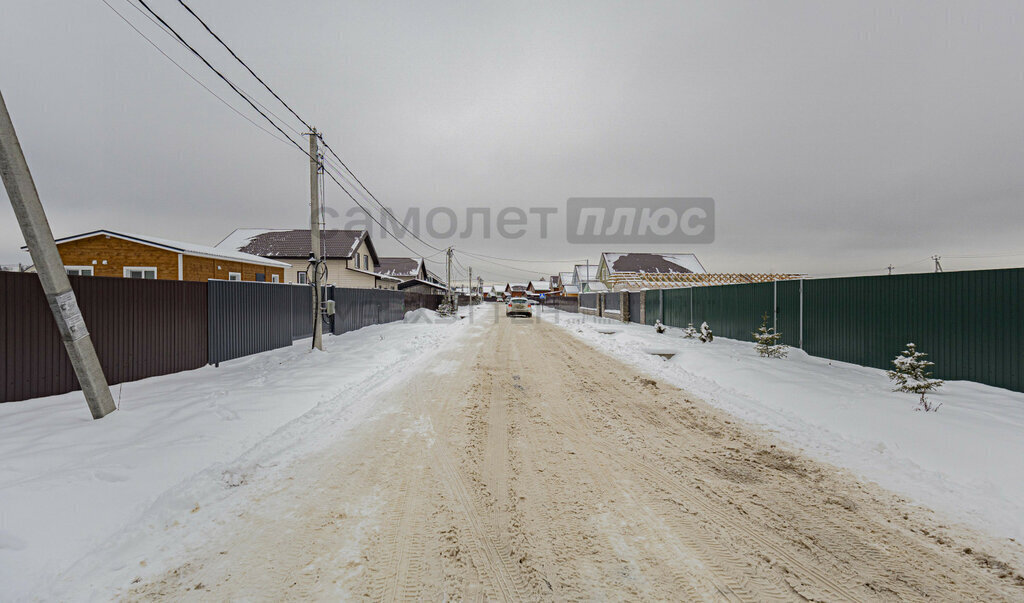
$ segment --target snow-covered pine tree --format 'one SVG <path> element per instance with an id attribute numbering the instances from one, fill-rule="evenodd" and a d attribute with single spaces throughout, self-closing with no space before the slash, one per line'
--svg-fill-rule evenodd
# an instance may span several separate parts
<path id="1" fill-rule="evenodd" d="M 698 332 L 691 322 L 683 331 L 683 338 L 698 338 Z"/>
<path id="2" fill-rule="evenodd" d="M 788 351 L 788 346 L 780 343 L 782 333 L 776 333 L 774 327 L 767 327 L 767 320 L 768 316 L 766 312 L 763 316 L 762 323 L 757 332 L 752 333 L 756 342 L 756 348 L 761 357 L 778 358 L 786 357 Z"/>
<path id="3" fill-rule="evenodd" d="M 927 400 L 926 393 L 936 390 L 944 384 L 943 380 L 931 378 L 932 374 L 929 368 L 935 364 L 925 359 L 928 354 L 917 352 L 915 343 L 906 343 L 906 349 L 892 361 L 895 369 L 887 371 L 887 375 L 893 383 L 893 391 L 920 394 L 918 409 L 926 412 L 937 411 L 940 405 L 934 406 Z"/>
<path id="4" fill-rule="evenodd" d="M 699 340 L 703 343 L 707 343 L 713 341 L 713 333 L 711 329 L 706 321 L 703 321 L 700 330 Z"/>
<path id="5" fill-rule="evenodd" d="M 666 326 L 658 319 L 655 324 L 654 326 L 657 333 L 661 334 L 665 332 L 666 330 Z"/>

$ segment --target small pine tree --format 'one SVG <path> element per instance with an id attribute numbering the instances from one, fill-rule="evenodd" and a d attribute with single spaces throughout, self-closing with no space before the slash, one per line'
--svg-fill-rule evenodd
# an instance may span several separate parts
<path id="1" fill-rule="evenodd" d="M 711 329 L 706 321 L 703 321 L 700 330 L 699 340 L 703 343 L 708 343 L 713 341 L 713 333 Z"/>
<path id="2" fill-rule="evenodd" d="M 691 321 L 683 332 L 683 337 L 690 339 L 698 337 L 698 331 L 696 330 Z"/>
<path id="3" fill-rule="evenodd" d="M 666 326 L 658 319 L 654 325 L 655 329 L 658 334 L 663 334 L 666 330 Z"/>
<path id="4" fill-rule="evenodd" d="M 781 358 L 786 357 L 788 351 L 788 346 L 780 343 L 782 333 L 776 333 L 774 327 L 767 327 L 767 320 L 768 316 L 766 312 L 763 316 L 762 323 L 757 332 L 752 333 L 756 342 L 756 348 L 761 357 L 776 358 Z"/>
<path id="5" fill-rule="evenodd" d="M 436 311 L 439 315 L 444 316 L 453 316 L 456 312 L 456 306 L 448 301 L 443 301 L 445 302 L 440 303 Z"/>
<path id="6" fill-rule="evenodd" d="M 936 390 L 944 384 L 943 380 L 931 378 L 932 374 L 929 368 L 935 364 L 925 359 L 926 353 L 917 352 L 915 343 L 907 343 L 905 350 L 892 361 L 895 369 L 887 371 L 887 375 L 893 383 L 893 391 L 918 394 L 920 397 L 917 410 L 923 410 L 927 412 L 937 411 L 940 405 L 934 406 L 927 400 L 926 393 Z"/>

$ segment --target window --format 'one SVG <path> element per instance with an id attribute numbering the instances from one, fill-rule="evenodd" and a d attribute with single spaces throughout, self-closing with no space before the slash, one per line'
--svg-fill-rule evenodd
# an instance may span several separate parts
<path id="1" fill-rule="evenodd" d="M 358 269 L 360 268 L 360 256 L 359 254 L 355 254 L 355 268 Z"/>
<path id="2" fill-rule="evenodd" d="M 154 267 L 124 267 L 124 278 L 145 279 L 156 279 L 157 269 Z"/>
<path id="3" fill-rule="evenodd" d="M 265 273 L 256 273 L 255 276 L 255 281 L 260 282 L 265 282 L 266 278 L 265 277 Z"/>
<path id="4" fill-rule="evenodd" d="M 228 275 L 228 280 L 231 281 L 240 281 L 242 280 L 241 273 L 237 272 L 229 272 Z"/>
<path id="5" fill-rule="evenodd" d="M 92 266 L 65 266 L 66 273 L 69 275 L 94 276 L 94 270 Z"/>
<path id="6" fill-rule="evenodd" d="M 278 283 L 280 282 L 280 278 L 279 275 L 275 274 L 273 274 L 271 278 L 273 283 Z"/>
<path id="7" fill-rule="evenodd" d="M 363 255 L 363 268 L 366 270 L 370 270 L 369 264 L 368 261 L 368 257 L 367 255 Z"/>
<path id="8" fill-rule="evenodd" d="M 305 271 L 297 271 L 296 276 L 296 282 L 299 284 L 307 284 L 307 275 Z"/>

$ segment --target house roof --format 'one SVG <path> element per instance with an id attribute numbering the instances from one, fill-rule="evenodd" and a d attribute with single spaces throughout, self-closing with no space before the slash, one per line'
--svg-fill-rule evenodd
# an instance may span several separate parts
<path id="1" fill-rule="evenodd" d="M 424 280 L 420 279 L 410 279 L 399 283 L 397 287 L 400 291 L 414 286 L 421 285 L 434 288 L 442 292 L 447 291 L 446 287 L 442 285 Z"/>
<path id="2" fill-rule="evenodd" d="M 573 281 L 573 272 L 559 272 L 559 282 L 563 287 Z"/>
<path id="3" fill-rule="evenodd" d="M 378 273 L 390 276 L 412 278 L 419 278 L 423 262 L 422 258 L 392 257 L 380 257 Z"/>
<path id="4" fill-rule="evenodd" d="M 580 289 L 576 285 L 568 284 L 563 284 L 563 292 L 566 294 L 578 294 Z"/>
<path id="5" fill-rule="evenodd" d="M 531 281 L 528 286 L 534 291 L 538 292 L 545 291 L 550 291 L 551 287 L 548 281 L 541 280 L 537 281 Z"/>
<path id="6" fill-rule="evenodd" d="M 507 283 L 507 284 L 504 290 L 507 291 L 525 291 L 529 285 L 521 283 Z"/>
<path id="7" fill-rule="evenodd" d="M 578 277 L 580 281 L 597 280 L 599 266 L 595 264 L 588 265 L 584 264 L 574 266 L 574 272 Z"/>
<path id="8" fill-rule="evenodd" d="M 694 254 L 619 253 L 606 253 L 601 254 L 603 259 L 608 268 L 610 274 L 621 272 L 652 273 L 688 273 L 703 274 L 707 272 Z"/>
<path id="9" fill-rule="evenodd" d="M 292 266 L 290 264 L 234 250 L 220 248 L 144 235 L 133 234 L 127 232 L 102 229 L 61 238 L 54 241 L 59 244 L 101 235 L 109 236 L 175 252 L 187 255 L 242 262 L 259 265 L 287 268 Z"/>
<path id="10" fill-rule="evenodd" d="M 220 249 L 230 249 L 263 257 L 275 257 L 295 259 L 307 259 L 310 253 L 310 229 L 278 229 L 244 228 L 235 230 L 216 246 Z M 329 229 L 323 231 L 321 239 L 325 252 L 323 258 L 328 259 L 350 259 L 361 243 L 365 240 L 376 265 L 380 261 L 365 230 L 345 230 Z"/>
<path id="11" fill-rule="evenodd" d="M 584 292 L 604 292 L 609 291 L 608 287 L 604 283 L 600 281 L 588 281 L 584 283 Z"/>

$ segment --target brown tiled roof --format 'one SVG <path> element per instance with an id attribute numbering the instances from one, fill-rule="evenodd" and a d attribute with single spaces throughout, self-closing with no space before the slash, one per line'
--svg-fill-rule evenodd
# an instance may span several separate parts
<path id="1" fill-rule="evenodd" d="M 667 273 L 698 273 L 705 272 L 694 254 L 621 253 L 604 253 L 604 257 L 609 269 L 612 273 L 621 272 Z"/>
<path id="2" fill-rule="evenodd" d="M 399 257 L 381 257 L 379 260 L 379 269 L 376 271 L 381 274 L 398 277 L 419 278 L 420 260 L 415 258 Z"/>
<path id="3" fill-rule="evenodd" d="M 306 229 L 296 229 L 292 230 L 273 230 L 256 234 L 244 245 L 237 250 L 262 257 L 307 258 L 310 252 L 310 231 Z M 322 236 L 326 259 L 345 259 L 350 258 L 365 234 L 363 230 L 324 230 Z"/>

